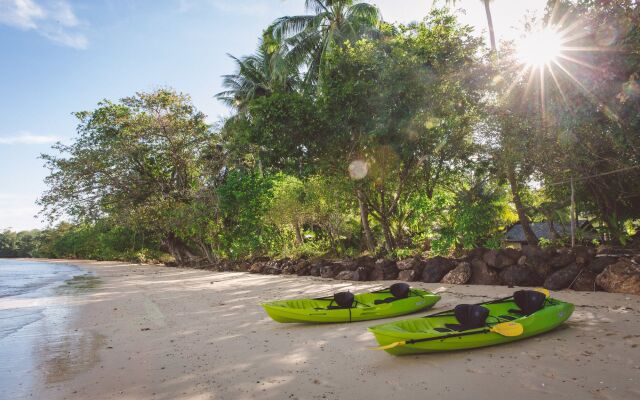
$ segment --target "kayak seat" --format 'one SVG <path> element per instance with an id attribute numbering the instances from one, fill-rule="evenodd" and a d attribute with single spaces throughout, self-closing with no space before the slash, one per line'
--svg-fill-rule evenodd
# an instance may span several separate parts
<path id="1" fill-rule="evenodd" d="M 374 301 L 374 304 L 379 304 L 390 303 L 397 300 L 403 299 L 408 297 L 410 292 L 410 287 L 408 284 L 400 282 L 394 284 L 389 287 L 389 291 L 393 297 L 389 297 L 384 299 L 379 299 Z"/>
<path id="2" fill-rule="evenodd" d="M 511 313 L 523 315 L 530 315 L 538 311 L 544 307 L 546 297 L 544 294 L 537 291 L 529 290 L 521 290 L 514 292 L 513 298 L 515 303 L 520 309 L 510 309 L 509 312 Z"/>
<path id="3" fill-rule="evenodd" d="M 339 292 L 334 294 L 333 300 L 331 302 L 327 307 L 327 309 L 339 309 L 352 308 L 354 304 L 355 300 L 354 295 L 350 292 Z M 332 305 L 335 301 L 336 305 Z"/>
<path id="4" fill-rule="evenodd" d="M 503 320 L 512 321 L 518 318 L 513 316 L 507 315 L 500 315 L 502 316 L 498 316 L 498 318 Z"/>
<path id="5" fill-rule="evenodd" d="M 448 328 L 457 331 L 461 331 L 479 328 L 486 325 L 486 320 L 489 315 L 489 310 L 486 308 L 479 305 L 467 304 L 459 304 L 454 309 L 454 314 L 459 324 L 444 324 Z"/>

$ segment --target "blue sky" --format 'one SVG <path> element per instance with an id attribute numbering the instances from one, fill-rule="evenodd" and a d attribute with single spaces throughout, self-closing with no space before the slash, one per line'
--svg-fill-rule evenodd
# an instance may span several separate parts
<path id="1" fill-rule="evenodd" d="M 207 114 L 212 122 L 229 111 L 212 97 L 222 89 L 220 76 L 234 71 L 226 52 L 239 56 L 253 53 L 261 30 L 279 16 L 303 13 L 303 0 L 0 0 L 0 170 L 0 228 L 29 229 L 45 226 L 39 219 L 34 217 L 38 210 L 34 202 L 45 187 L 43 180 L 47 173 L 37 155 L 48 151 L 55 140 L 69 141 L 75 133 L 75 120 L 71 112 L 92 109 L 102 98 L 116 100 L 139 91 L 165 86 L 190 94 L 196 106 Z M 512 27 L 522 20 L 527 10 L 539 13 L 544 6 L 545 0 L 495 0 L 492 5 L 496 30 L 501 38 L 513 38 L 516 32 Z M 408 22 L 423 17 L 432 5 L 433 0 L 371 0 L 380 7 L 384 18 L 389 21 Z M 458 0 L 461 21 L 475 26 L 479 35 L 486 35 L 485 13 L 480 0 Z"/>

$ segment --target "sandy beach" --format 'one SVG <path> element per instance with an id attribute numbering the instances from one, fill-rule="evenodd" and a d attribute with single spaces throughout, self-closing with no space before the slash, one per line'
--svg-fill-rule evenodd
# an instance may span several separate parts
<path id="1" fill-rule="evenodd" d="M 246 273 L 224 273 L 110 262 L 56 261 L 78 266 L 96 276 L 84 290 L 72 293 L 62 292 L 51 304 L 69 311 L 63 332 L 56 333 L 55 339 L 42 330 L 33 353 L 37 367 L 30 378 L 22 377 L 30 385 L 23 398 L 46 399 L 386 399 L 398 398 L 493 399 L 636 399 L 640 398 L 640 296 L 564 291 L 553 296 L 575 304 L 577 309 L 566 325 L 548 334 L 511 344 L 465 352 L 404 357 L 396 357 L 367 348 L 377 344 L 366 328 L 376 322 L 324 325 L 278 324 L 269 319 L 258 304 L 273 299 L 326 295 L 338 290 L 367 291 L 393 282 L 354 283 L 307 277 L 253 275 Z M 472 303 L 512 294 L 514 288 L 482 286 L 451 286 L 416 282 L 415 286 L 442 292 L 442 299 L 433 310 L 442 310 L 460 303 Z"/>

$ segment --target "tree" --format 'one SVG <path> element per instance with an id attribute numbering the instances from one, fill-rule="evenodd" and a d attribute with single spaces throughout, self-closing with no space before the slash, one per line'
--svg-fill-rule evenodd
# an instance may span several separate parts
<path id="1" fill-rule="evenodd" d="M 397 34 L 391 35 L 384 41 L 362 40 L 336 50 L 329 58 L 322 82 L 321 92 L 326 114 L 332 116 L 332 126 L 323 139 L 325 159 L 329 162 L 324 171 L 340 169 L 343 174 L 347 166 L 360 163 L 363 174 L 354 178 L 360 181 L 355 185 L 364 227 L 369 213 L 379 223 L 382 229 L 386 250 L 392 252 L 395 248 L 397 225 L 404 219 L 399 206 L 413 191 L 422 190 L 431 193 L 447 174 L 459 168 L 471 153 L 471 134 L 478 115 L 476 107 L 480 100 L 478 63 L 475 58 L 480 41 L 470 36 L 470 28 L 457 25 L 455 18 L 440 11 L 435 11 L 425 22 L 407 27 L 400 27 Z"/>
<path id="2" fill-rule="evenodd" d="M 278 92 L 291 92 L 298 86 L 298 71 L 278 63 L 279 54 L 277 50 L 278 46 L 265 32 L 264 39 L 260 42 L 257 52 L 253 55 L 240 58 L 229 55 L 234 61 L 237 69 L 234 74 L 224 75 L 222 85 L 226 90 L 215 95 L 217 99 L 242 113 L 246 110 L 247 105 L 251 100 Z"/>
<path id="3" fill-rule="evenodd" d="M 188 244 L 177 236 L 172 212 L 181 205 L 190 204 L 201 186 L 202 167 L 208 163 L 202 157 L 223 157 L 216 151 L 215 138 L 205 120 L 205 115 L 195 109 L 187 96 L 165 89 L 149 93 L 138 93 L 117 103 L 104 100 L 96 110 L 76 113 L 79 122 L 77 139 L 70 145 L 58 143 L 54 147 L 61 155 L 42 155 L 51 174 L 46 178 L 48 189 L 39 200 L 45 214 L 54 220 L 63 215 L 68 215 L 79 221 L 94 221 L 107 216 L 126 226 L 136 226 L 153 231 L 177 261 L 186 263 L 197 257 Z"/>
<path id="4" fill-rule="evenodd" d="M 310 83 L 315 82 L 323 69 L 326 57 L 334 46 L 341 45 L 346 41 L 353 41 L 372 31 L 381 22 L 381 16 L 377 7 L 362 1 L 346 0 L 305 0 L 306 10 L 314 13 L 310 15 L 288 16 L 279 18 L 266 30 L 271 34 L 274 41 L 280 44 L 281 56 L 292 69 L 297 69 L 303 66 L 306 71 L 306 81 Z"/>

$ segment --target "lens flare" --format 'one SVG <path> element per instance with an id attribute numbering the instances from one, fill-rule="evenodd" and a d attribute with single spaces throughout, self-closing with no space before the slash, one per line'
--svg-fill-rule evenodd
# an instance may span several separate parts
<path id="1" fill-rule="evenodd" d="M 547 27 L 547 28 L 531 33 L 518 43 L 517 50 L 518 57 L 523 63 L 535 68 L 541 68 L 556 60 L 560 55 L 562 51 L 562 44 L 563 40 L 560 34 L 554 29 Z"/>
<path id="2" fill-rule="evenodd" d="M 355 180 L 359 180 L 363 179 L 367 176 L 368 172 L 368 166 L 366 162 L 362 160 L 355 160 L 350 163 L 348 168 L 349 174 L 351 178 Z"/>

